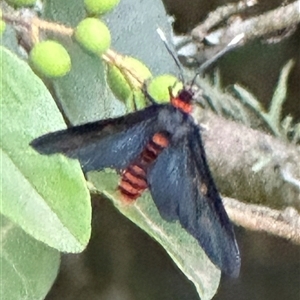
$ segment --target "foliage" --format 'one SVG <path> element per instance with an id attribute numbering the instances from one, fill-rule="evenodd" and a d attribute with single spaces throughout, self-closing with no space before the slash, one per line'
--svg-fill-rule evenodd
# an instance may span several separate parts
<path id="1" fill-rule="evenodd" d="M 69 252 L 82 251 L 87 244 L 90 233 L 91 208 L 88 202 L 88 197 L 82 174 L 76 161 L 70 161 L 60 156 L 42 157 L 29 148 L 29 141 L 45 133 L 64 128 L 63 120 L 57 108 L 62 112 L 65 120 L 72 124 L 76 124 L 119 115 L 125 112 L 125 106 L 115 98 L 106 83 L 105 75 L 106 63 L 97 56 L 85 52 L 74 42 L 70 40 L 70 26 L 75 27 L 85 15 L 83 3 L 53 0 L 45 3 L 42 13 L 47 22 L 40 19 L 32 19 L 32 25 L 44 30 L 47 36 L 62 43 L 67 50 L 72 60 L 72 72 L 61 78 L 47 80 L 47 86 L 51 87 L 53 99 L 46 88 L 36 75 L 29 69 L 28 65 L 14 54 L 20 55 L 16 38 L 11 28 L 9 33 L 4 35 L 2 53 L 6 71 L 2 80 L 5 99 L 2 104 L 6 119 L 2 120 L 4 129 L 1 139 L 3 161 L 6 167 L 3 176 L 6 180 L 1 195 L 4 201 L 2 213 L 31 236 L 60 251 Z M 220 271 L 210 262 L 197 242 L 176 223 L 168 223 L 161 219 L 155 206 L 149 199 L 149 195 L 140 199 L 138 204 L 126 209 L 121 207 L 113 191 L 117 185 L 116 176 L 109 176 L 104 172 L 97 174 L 87 174 L 89 180 L 97 190 L 112 199 L 118 209 L 162 244 L 181 270 L 193 281 L 202 299 L 211 299 L 217 289 L 220 278 Z M 154 74 L 170 72 L 178 69 L 157 35 L 156 30 L 158 23 L 166 33 L 171 31 L 162 3 L 153 4 L 149 22 L 145 22 L 144 17 L 130 8 L 137 3 L 133 1 L 125 1 L 107 19 L 112 36 L 112 43 L 115 48 L 124 53 L 129 53 L 142 59 L 146 57 L 145 61 Z M 106 51 L 104 59 L 118 66 L 118 61 L 111 60 L 111 51 Z M 41 298 L 51 286 L 50 280 L 42 293 L 34 298 Z M 124 27 L 123 18 L 118 16 L 124 13 L 129 20 Z M 8 284 L 4 289 L 7 296 L 13 292 Z M 132 36 L 132 27 L 142 34 Z M 144 47 L 136 46 L 142 44 L 143 36 L 147 36 Z M 143 24 L 144 31 L 136 26 L 137 21 Z M 27 261 L 27 255 L 21 256 L 22 260 Z M 50 19 L 61 24 L 50 23 Z M 138 10 L 143 11 L 143 3 Z M 28 36 L 36 39 L 40 36 Z M 45 266 L 43 272 L 49 272 Z"/>

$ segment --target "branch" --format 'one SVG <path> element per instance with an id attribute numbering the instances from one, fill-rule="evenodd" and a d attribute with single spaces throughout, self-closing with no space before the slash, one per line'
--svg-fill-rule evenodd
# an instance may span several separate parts
<path id="1" fill-rule="evenodd" d="M 268 12 L 256 17 L 244 20 L 237 18 L 229 27 L 225 27 L 218 30 L 219 36 L 221 36 L 221 44 L 226 44 L 236 36 L 241 33 L 245 33 L 245 41 L 274 33 L 287 28 L 295 28 L 300 21 L 299 2 L 295 0 L 295 2 Z M 247 7 L 237 4 L 235 9 L 226 6 L 218 9 L 214 12 L 209 14 L 208 18 L 200 25 L 195 28 L 192 32 L 192 35 L 194 39 L 201 42 L 210 29 L 234 13 L 240 12 Z"/>
<path id="2" fill-rule="evenodd" d="M 248 8 L 252 6 L 257 4 L 256 0 L 252 2 L 250 1 L 245 0 L 235 3 L 227 3 L 226 5 L 218 7 L 215 11 L 210 12 L 207 17 L 206 20 L 192 30 L 191 34 L 194 39 L 201 42 L 207 35 L 210 31 L 218 25 L 226 20 L 230 17 L 235 14 L 238 14 L 244 11 Z"/>
<path id="3" fill-rule="evenodd" d="M 300 216 L 296 210 L 290 207 L 289 207 L 282 211 L 278 210 L 271 209 L 267 207 L 257 205 L 249 204 L 242 203 L 238 201 L 231 198 L 223 198 L 223 202 L 227 212 L 230 218 L 234 223 L 243 227 L 250 230 L 266 232 L 286 239 L 300 245 Z"/>
<path id="4" fill-rule="evenodd" d="M 300 182 L 300 153 L 298 148 L 294 145 L 288 144 L 274 137 L 259 131 L 247 127 L 241 124 L 227 120 L 214 114 L 208 110 L 199 109 L 194 111 L 194 117 L 204 128 L 202 132 L 203 139 L 208 161 L 216 182 L 222 194 L 226 196 L 241 200 L 248 203 L 258 204 L 277 209 L 282 209 L 291 206 L 300 212 L 300 187 L 295 183 Z"/>

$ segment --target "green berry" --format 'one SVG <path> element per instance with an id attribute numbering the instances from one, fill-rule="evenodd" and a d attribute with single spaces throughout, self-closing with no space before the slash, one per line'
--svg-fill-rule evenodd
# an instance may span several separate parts
<path id="1" fill-rule="evenodd" d="M 110 47 L 111 42 L 111 38 L 110 31 L 104 23 L 98 19 L 94 18 L 87 18 L 79 23 L 75 31 L 75 37 L 78 42 L 86 49 L 91 52 L 96 54 L 101 55 Z"/>
<path id="2" fill-rule="evenodd" d="M 128 56 L 124 56 L 123 59 L 122 64 L 123 68 L 129 70 L 128 74 L 131 75 L 131 83 L 137 88 L 135 89 L 140 89 L 143 83 L 147 80 L 152 77 L 152 75 L 148 67 L 143 63 L 139 60 L 133 57 Z"/>
<path id="3" fill-rule="evenodd" d="M 55 41 L 48 40 L 36 44 L 33 48 L 30 53 L 30 60 L 32 65 L 34 69 L 43 75 L 47 77 L 59 77 L 63 76 L 69 72 L 71 68 L 71 60 L 69 55 L 65 48 L 62 45 Z"/>
<path id="4" fill-rule="evenodd" d="M 2 20 L 0 20 L 0 37 L 2 35 L 5 30 L 6 26 L 6 23 Z"/>
<path id="5" fill-rule="evenodd" d="M 111 10 L 118 4 L 120 0 L 85 0 L 84 2 L 86 10 L 89 15 L 100 15 L 105 14 Z"/>
<path id="6" fill-rule="evenodd" d="M 116 98 L 124 102 L 129 98 L 132 92 L 129 84 L 126 80 L 126 79 L 122 74 L 121 72 L 116 66 L 108 65 L 107 74 L 107 82 Z"/>
<path id="7" fill-rule="evenodd" d="M 132 57 L 125 56 L 122 60 L 122 67 L 113 65 L 108 65 L 107 76 L 107 82 L 110 87 L 116 98 L 125 103 L 126 106 L 129 112 L 135 109 L 134 108 L 140 109 L 146 106 L 146 100 L 144 95 L 141 90 L 143 82 L 148 79 L 152 77 L 150 70 L 140 61 Z"/>
<path id="8" fill-rule="evenodd" d="M 149 84 L 148 87 L 148 93 L 159 103 L 166 103 L 170 101 L 170 94 L 169 89 L 171 89 L 172 94 L 175 95 L 180 91 L 183 87 L 182 83 L 174 76 L 169 74 L 165 74 L 154 78 Z"/>
<path id="9" fill-rule="evenodd" d="M 3 32 L 4 32 L 6 27 L 6 23 L 2 20 L 2 11 L 0 7 L 0 37 L 2 36 Z"/>
<path id="10" fill-rule="evenodd" d="M 29 6 L 33 6 L 36 2 L 36 0 L 6 0 L 6 2 L 12 6 L 17 7 Z"/>
<path id="11" fill-rule="evenodd" d="M 135 90 L 134 92 L 133 90 L 133 95 L 132 99 L 134 104 L 134 110 L 139 110 L 144 109 L 147 105 L 148 100 L 147 99 L 143 91 L 141 90 Z"/>

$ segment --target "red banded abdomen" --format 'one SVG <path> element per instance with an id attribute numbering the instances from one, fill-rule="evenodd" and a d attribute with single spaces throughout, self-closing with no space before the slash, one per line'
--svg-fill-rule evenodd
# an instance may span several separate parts
<path id="1" fill-rule="evenodd" d="M 121 193 L 124 197 L 124 201 L 131 202 L 139 197 L 144 191 L 148 186 L 146 177 L 147 171 L 149 167 L 156 159 L 163 149 L 168 146 L 169 142 L 167 135 L 163 133 L 156 133 L 149 142 L 144 149 L 140 155 L 137 160 L 127 167 L 122 173 L 121 180 L 118 187 Z"/>

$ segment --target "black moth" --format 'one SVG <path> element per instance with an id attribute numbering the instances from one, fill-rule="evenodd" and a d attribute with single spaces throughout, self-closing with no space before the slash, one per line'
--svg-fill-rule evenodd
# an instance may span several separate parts
<path id="1" fill-rule="evenodd" d="M 154 104 L 142 110 L 121 117 L 94 122 L 52 133 L 47 134 L 32 141 L 31 146 L 39 152 L 48 155 L 56 153 L 62 153 L 69 157 L 79 159 L 84 171 L 99 170 L 109 167 L 121 171 L 122 176 L 119 186 L 120 193 L 133 202 L 147 187 L 148 188 L 162 218 L 168 221 L 179 221 L 184 229 L 196 239 L 214 264 L 225 273 L 234 277 L 238 276 L 240 268 L 240 256 L 233 229 L 225 210 L 209 169 L 201 139 L 199 128 L 195 123 L 190 113 L 192 108 L 193 92 L 189 89 L 184 89 L 175 97 L 171 96 L 171 104 Z"/>

